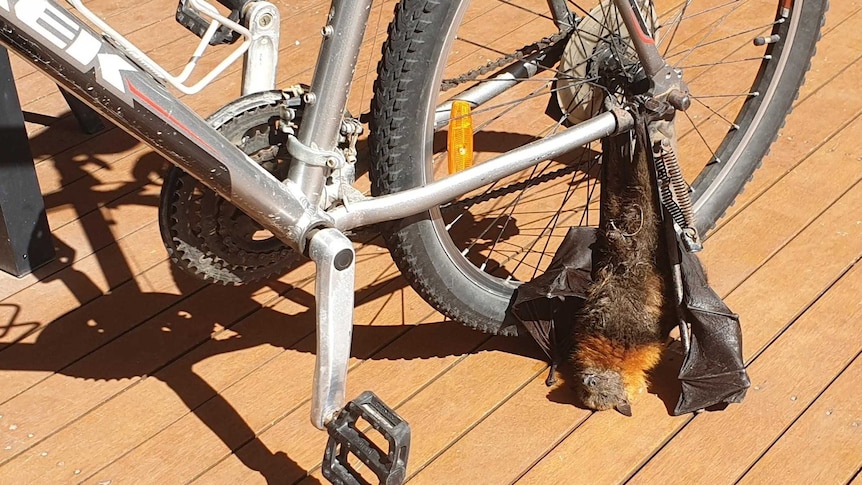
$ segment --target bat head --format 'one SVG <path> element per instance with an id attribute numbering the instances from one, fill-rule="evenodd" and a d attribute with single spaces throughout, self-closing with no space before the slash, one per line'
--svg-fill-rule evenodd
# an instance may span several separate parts
<path id="1" fill-rule="evenodd" d="M 627 416 L 633 416 L 625 386 L 619 373 L 613 370 L 592 368 L 587 368 L 579 371 L 580 383 L 576 388 L 582 402 L 586 407 L 597 410 L 614 409 Z"/>

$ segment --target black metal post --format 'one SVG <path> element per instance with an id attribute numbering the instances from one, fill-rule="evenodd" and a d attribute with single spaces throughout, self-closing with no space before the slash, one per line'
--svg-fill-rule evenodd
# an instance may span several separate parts
<path id="1" fill-rule="evenodd" d="M 19 277 L 52 260 L 54 256 L 54 250 L 41 193 L 38 183 L 28 138 L 8 54 L 5 48 L 0 47 L 0 269 Z"/>

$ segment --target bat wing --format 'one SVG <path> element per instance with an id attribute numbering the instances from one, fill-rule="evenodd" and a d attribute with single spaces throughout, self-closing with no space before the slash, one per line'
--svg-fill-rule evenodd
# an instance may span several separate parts
<path id="1" fill-rule="evenodd" d="M 678 375 L 682 386 L 682 393 L 674 411 L 675 416 L 714 406 L 742 402 L 750 383 L 742 357 L 742 336 L 738 316 L 731 311 L 708 284 L 702 265 L 694 254 L 681 251 L 683 293 L 682 316 L 691 327 L 691 344 Z"/>
<path id="2" fill-rule="evenodd" d="M 567 233 L 545 273 L 520 286 L 512 309 L 513 313 L 535 340 L 547 356 L 551 364 L 556 364 L 564 360 L 569 350 L 573 313 L 581 303 L 591 282 L 591 245 L 595 240 L 595 228 L 571 227 Z"/>

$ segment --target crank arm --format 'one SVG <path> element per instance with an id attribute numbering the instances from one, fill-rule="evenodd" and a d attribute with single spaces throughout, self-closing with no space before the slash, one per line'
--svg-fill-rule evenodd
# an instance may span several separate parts
<path id="1" fill-rule="evenodd" d="M 337 485 L 360 485 L 368 483 L 351 463 L 351 455 L 358 459 L 378 477 L 381 483 L 389 485 L 401 485 L 405 478 L 410 445 L 410 426 L 397 413 L 368 390 L 352 401 L 345 402 L 346 380 L 351 347 L 354 299 L 355 255 L 352 242 L 337 229 L 328 228 L 313 232 L 309 244 L 309 255 L 316 265 L 317 356 L 314 371 L 311 419 L 314 426 L 328 432 L 329 438 L 324 455 L 322 471 L 326 479 Z M 388 441 L 388 450 L 383 450 L 365 433 L 370 430 L 362 429 L 361 418 Z"/>
<path id="2" fill-rule="evenodd" d="M 313 382 L 311 421 L 314 426 L 320 429 L 325 429 L 326 424 L 333 419 L 345 405 L 346 379 L 351 346 L 354 302 L 355 255 L 352 242 L 337 229 L 327 228 L 315 232 L 309 243 L 309 255 L 316 265 L 315 292 L 317 328 L 317 351 Z"/>

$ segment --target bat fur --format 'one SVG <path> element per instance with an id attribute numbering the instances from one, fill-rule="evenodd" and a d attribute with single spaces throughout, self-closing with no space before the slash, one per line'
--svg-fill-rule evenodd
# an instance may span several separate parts
<path id="1" fill-rule="evenodd" d="M 593 282 L 588 290 L 586 301 L 573 326 L 573 351 L 571 357 L 575 371 L 575 389 L 584 406 L 597 410 L 615 409 L 630 417 L 632 398 L 647 388 L 647 374 L 659 361 L 670 331 L 675 324 L 674 311 L 667 289 L 671 286 L 659 268 L 666 267 L 667 257 L 651 167 L 644 150 L 634 157 L 622 155 L 619 150 L 628 151 L 628 137 L 624 135 L 605 145 L 606 159 L 603 163 L 602 205 L 600 223 L 593 252 Z"/>

